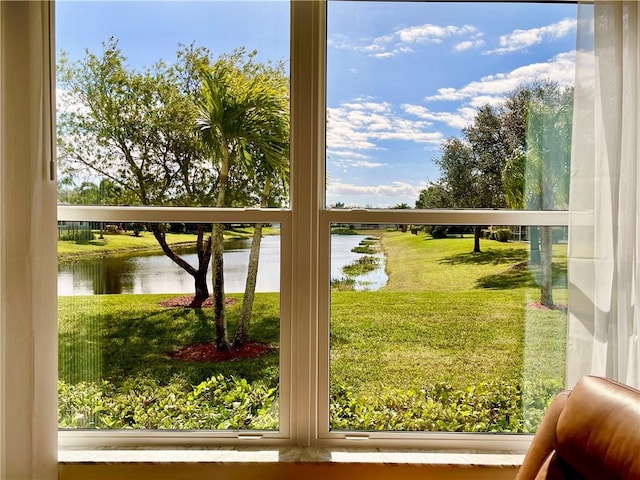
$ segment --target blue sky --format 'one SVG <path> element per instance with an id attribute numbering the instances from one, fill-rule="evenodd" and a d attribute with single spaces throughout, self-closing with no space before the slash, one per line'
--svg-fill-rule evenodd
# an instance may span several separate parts
<path id="1" fill-rule="evenodd" d="M 522 83 L 541 77 L 563 84 L 573 83 L 577 6 L 559 4 L 534 5 L 451 3 L 330 2 L 328 9 L 327 102 L 327 203 L 344 202 L 347 206 L 388 207 L 404 202 L 413 207 L 419 191 L 439 176 L 432 159 L 439 155 L 439 143 L 444 139 L 456 135 L 472 119 L 476 108 L 487 103 L 497 104 L 504 95 Z M 172 60 L 180 43 L 207 46 L 216 56 L 242 46 L 258 52 L 260 60 L 289 61 L 288 3 L 283 1 L 114 2 L 62 1 L 57 2 L 57 46 L 74 58 L 82 57 L 86 48 L 99 53 L 101 42 L 114 35 L 133 67 L 148 65 L 160 59 Z"/>

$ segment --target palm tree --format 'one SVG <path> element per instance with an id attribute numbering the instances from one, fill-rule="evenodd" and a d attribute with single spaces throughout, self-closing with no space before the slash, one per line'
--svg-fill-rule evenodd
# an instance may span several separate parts
<path id="1" fill-rule="evenodd" d="M 568 202 L 568 188 L 572 118 L 572 90 L 559 91 L 553 84 L 544 88 L 530 91 L 526 99 L 525 126 L 526 146 L 515 149 L 507 160 L 502 176 L 508 207 L 519 209 L 550 210 L 565 208 Z M 552 283 L 552 228 L 548 226 L 540 226 L 540 251 L 534 250 L 538 243 L 538 238 L 531 235 L 532 262 L 540 265 L 541 304 L 550 307 L 554 306 Z M 537 251 L 539 256 L 536 263 L 533 254 Z"/>
<path id="2" fill-rule="evenodd" d="M 211 67 L 200 69 L 203 82 L 197 125 L 199 133 L 208 153 L 218 169 L 218 188 L 215 207 L 228 207 L 227 194 L 230 170 L 236 165 L 243 172 L 257 171 L 256 162 L 263 162 L 265 171 L 283 172 L 283 164 L 288 156 L 288 97 L 281 81 L 274 80 L 274 70 L 253 65 L 250 59 L 242 68 L 238 66 L 241 52 L 235 55 L 221 59 Z M 223 257 L 224 225 L 217 223 L 213 229 L 213 243 L 212 266 L 215 326 L 217 348 L 224 350 L 230 348 L 227 331 L 224 288 Z"/>

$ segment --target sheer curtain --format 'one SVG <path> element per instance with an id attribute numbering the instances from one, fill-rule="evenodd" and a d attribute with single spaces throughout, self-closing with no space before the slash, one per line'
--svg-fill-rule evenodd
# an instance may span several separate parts
<path id="1" fill-rule="evenodd" d="M 0 322 L 1 326 L 0 337 L 0 478 L 14 480 L 52 480 L 57 478 L 57 440 L 56 269 L 56 187 L 50 171 L 53 147 L 52 128 L 52 82 L 51 31 L 53 3 L 47 2 L 0 1 Z"/>
<path id="2" fill-rule="evenodd" d="M 640 388 L 640 347 L 639 343 L 640 291 L 640 209 L 639 98 L 640 84 L 639 3 L 635 1 L 596 1 L 579 7 L 578 51 L 576 57 L 576 79 L 570 208 L 569 280 L 569 340 L 567 356 L 567 383 L 570 388 L 584 374 L 603 375 Z"/>

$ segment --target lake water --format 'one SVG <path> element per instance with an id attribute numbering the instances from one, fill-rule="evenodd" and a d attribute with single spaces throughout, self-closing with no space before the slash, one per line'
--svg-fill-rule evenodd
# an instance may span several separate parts
<path id="1" fill-rule="evenodd" d="M 63 295 L 171 293 L 193 294 L 194 286 L 193 278 L 160 252 L 132 255 L 113 255 L 106 257 L 93 258 L 61 263 L 58 269 L 58 295 Z M 275 292 L 280 290 L 280 236 L 265 236 L 262 240 L 256 292 Z M 225 292 L 230 293 L 240 293 L 244 291 L 249 254 L 250 240 L 232 241 L 226 248 L 224 256 L 225 278 Z M 362 255 L 350 251 L 366 237 L 362 235 L 332 235 L 331 279 L 343 278 L 342 267 L 352 263 Z M 378 269 L 356 278 L 355 289 L 360 290 L 377 290 L 386 284 L 387 279 L 384 266 L 384 257 L 381 253 L 377 255 L 380 260 Z M 193 249 L 186 250 L 182 254 L 183 258 L 193 265 L 197 265 L 197 257 Z"/>

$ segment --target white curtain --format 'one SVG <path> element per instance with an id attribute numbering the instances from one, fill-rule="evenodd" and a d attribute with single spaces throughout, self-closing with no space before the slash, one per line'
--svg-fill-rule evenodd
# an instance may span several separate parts
<path id="1" fill-rule="evenodd" d="M 570 205 L 569 288 L 569 339 L 567 357 L 567 383 L 571 388 L 582 375 L 591 374 L 606 376 L 640 388 L 640 348 L 639 344 L 640 290 L 640 155 L 638 147 L 640 105 L 639 101 L 640 83 L 639 2 L 635 1 L 595 1 L 590 5 L 579 5 L 578 37 Z"/>
<path id="2" fill-rule="evenodd" d="M 0 1 L 0 324 L 0 478 L 14 480 L 52 480 L 57 478 L 57 400 L 56 251 L 56 186 L 50 169 L 53 152 L 52 115 L 53 70 L 51 50 L 53 3 L 47 2 Z"/>

